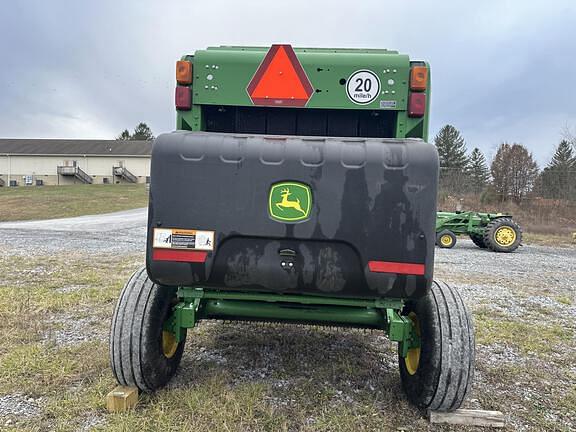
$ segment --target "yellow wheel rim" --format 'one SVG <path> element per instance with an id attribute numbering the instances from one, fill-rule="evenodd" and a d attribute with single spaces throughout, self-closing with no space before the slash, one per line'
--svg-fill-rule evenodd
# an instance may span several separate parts
<path id="1" fill-rule="evenodd" d="M 178 347 L 178 343 L 174 334 L 167 331 L 162 331 L 162 345 L 163 353 L 166 358 L 172 358 L 176 352 Z"/>
<path id="2" fill-rule="evenodd" d="M 449 246 L 452 244 L 452 240 L 451 236 L 450 236 L 446 234 L 446 235 L 441 236 L 440 241 L 440 243 L 444 246 Z"/>
<path id="3" fill-rule="evenodd" d="M 502 226 L 496 230 L 494 234 L 494 238 L 497 244 L 501 246 L 506 247 L 511 245 L 515 242 L 517 237 L 514 229 L 508 226 Z"/>
<path id="4" fill-rule="evenodd" d="M 410 375 L 414 375 L 417 371 L 419 366 L 421 349 L 419 348 L 412 348 L 408 350 L 407 356 L 404 358 L 406 369 Z M 419 322 L 417 316 L 414 312 L 410 312 L 407 318 L 411 319 L 415 326 L 415 330 L 418 336 L 420 336 L 420 331 Z"/>

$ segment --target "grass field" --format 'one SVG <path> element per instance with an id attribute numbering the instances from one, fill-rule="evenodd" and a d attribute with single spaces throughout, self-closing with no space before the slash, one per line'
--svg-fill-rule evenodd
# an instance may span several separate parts
<path id="1" fill-rule="evenodd" d="M 105 395 L 116 385 L 108 363 L 108 329 L 115 301 L 124 282 L 143 262 L 142 254 L 119 255 L 74 253 L 23 257 L 0 250 L 0 267 L 3 271 L 0 291 L 0 430 L 13 431 L 196 431 L 427 431 L 476 430 L 471 428 L 430 425 L 421 413 L 408 404 L 401 391 L 395 348 L 381 333 L 294 326 L 260 326 L 205 322 L 188 334 L 185 353 L 180 371 L 168 387 L 152 395 L 142 395 L 137 409 L 124 414 L 108 414 L 105 409 Z M 494 310 L 494 301 L 480 302 L 473 307 L 478 345 L 477 384 L 467 407 L 502 410 L 510 421 L 506 430 L 567 431 L 576 423 L 576 393 L 570 384 L 576 377 L 571 361 L 576 334 L 564 324 L 545 320 L 551 314 L 545 303 L 526 303 L 522 309 L 517 309 L 528 297 L 529 290 L 511 299 L 510 312 Z M 473 282 L 469 275 L 440 271 L 439 275 L 461 286 Z M 573 305 L 574 297 L 570 295 L 562 299 L 562 304 Z M 550 306 L 559 307 L 552 300 L 559 292 L 550 292 Z M 13 413 L 20 409 L 20 414 L 2 416 L 2 409 Z"/>
<path id="2" fill-rule="evenodd" d="M 4 221 L 48 219 L 78 216 L 92 214 L 98 214 L 131 209 L 147 206 L 148 194 L 144 185 L 72 185 L 68 186 L 57 186 L 0 188 L 0 222 Z"/>

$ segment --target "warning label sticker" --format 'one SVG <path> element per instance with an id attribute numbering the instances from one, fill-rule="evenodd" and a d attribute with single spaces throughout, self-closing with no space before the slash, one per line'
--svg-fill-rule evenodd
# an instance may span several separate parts
<path id="1" fill-rule="evenodd" d="M 162 228 L 155 228 L 153 238 L 153 248 L 178 249 L 207 250 L 212 251 L 214 248 L 214 231 L 176 229 Z"/>

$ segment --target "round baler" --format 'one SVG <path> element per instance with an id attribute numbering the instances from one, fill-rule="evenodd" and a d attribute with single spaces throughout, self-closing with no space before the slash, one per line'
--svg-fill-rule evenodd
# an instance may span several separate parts
<path id="1" fill-rule="evenodd" d="M 389 50 L 295 49 L 288 45 L 275 45 L 270 48 L 228 47 L 209 48 L 184 57 L 177 63 L 177 131 L 157 137 L 152 151 L 146 266 L 136 271 L 123 288 L 111 323 L 110 350 L 112 370 L 119 383 L 151 392 L 165 385 L 175 373 L 182 358 L 186 337 L 199 321 L 211 319 L 283 322 L 366 328 L 384 331 L 398 346 L 400 377 L 408 399 L 422 409 L 449 410 L 459 408 L 470 389 L 474 370 L 474 334 L 471 316 L 457 290 L 433 279 L 438 161 L 435 146 L 426 143 L 430 92 L 429 64 Z"/>

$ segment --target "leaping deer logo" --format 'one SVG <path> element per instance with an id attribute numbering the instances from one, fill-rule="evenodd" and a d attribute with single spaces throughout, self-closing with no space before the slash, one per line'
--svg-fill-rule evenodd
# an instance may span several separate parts
<path id="1" fill-rule="evenodd" d="M 276 203 L 276 207 L 282 211 L 285 209 L 292 208 L 300 212 L 304 215 L 307 213 L 302 209 L 299 199 L 293 200 L 289 200 L 288 197 L 292 194 L 288 188 L 284 188 L 279 192 L 282 198 L 281 202 Z"/>

